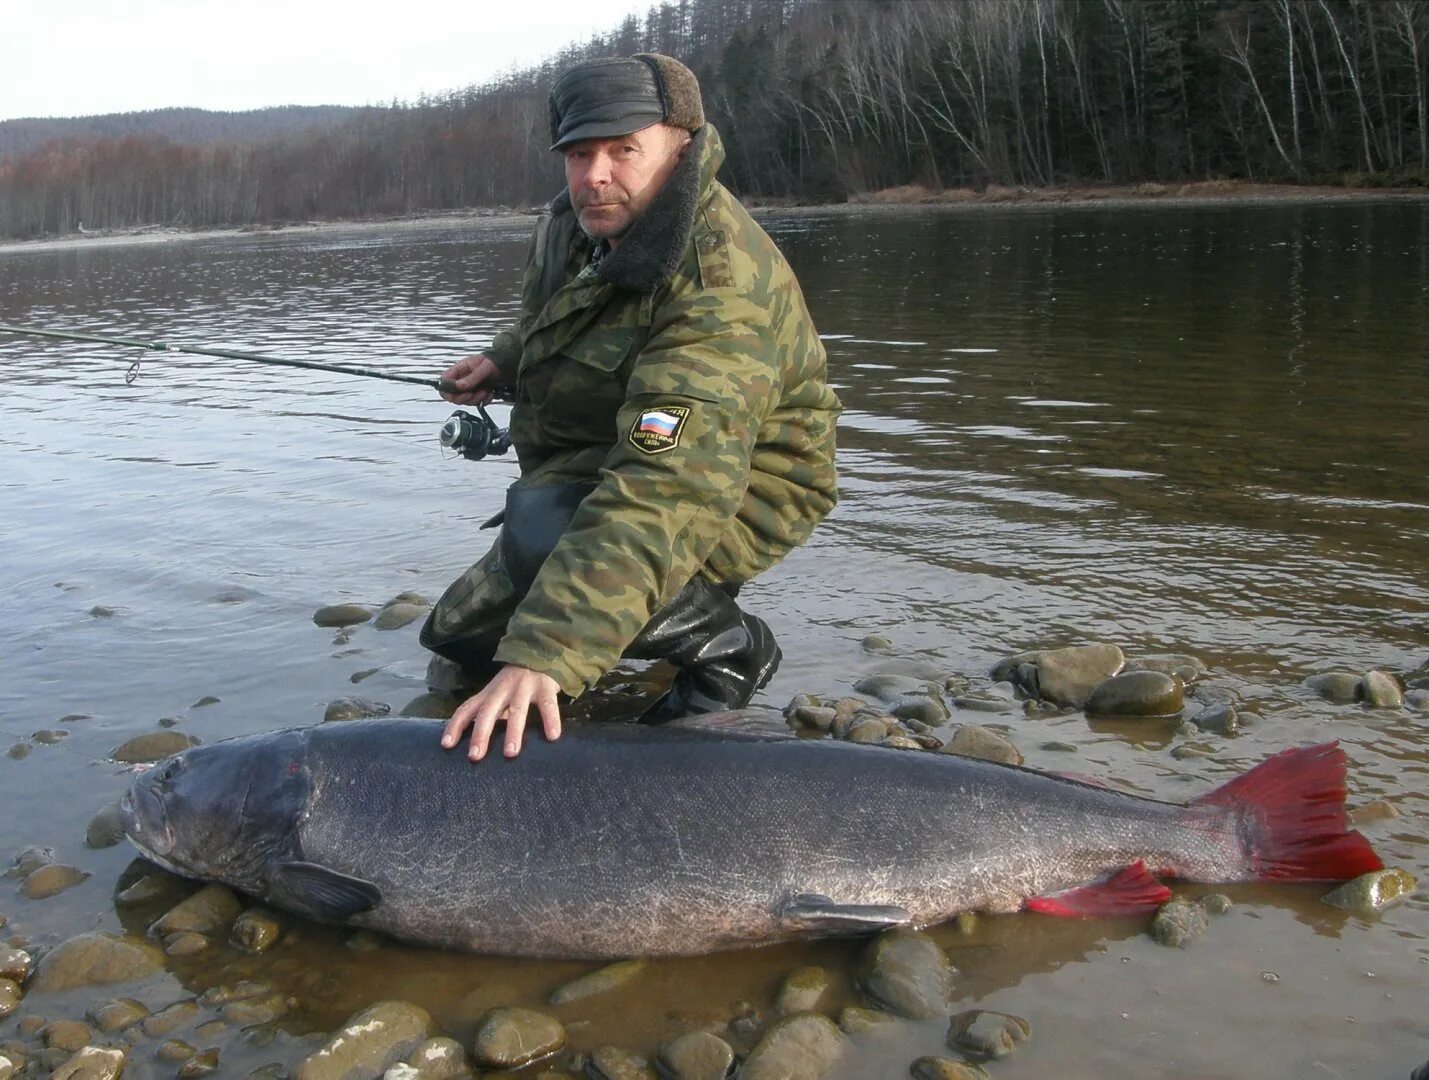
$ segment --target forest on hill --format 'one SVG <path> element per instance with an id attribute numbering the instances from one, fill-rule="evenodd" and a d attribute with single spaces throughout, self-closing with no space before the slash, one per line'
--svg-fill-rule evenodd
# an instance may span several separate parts
<path id="1" fill-rule="evenodd" d="M 48 143 L 71 139 L 117 139 L 129 136 L 161 136 L 172 141 L 205 144 L 225 142 L 247 142 L 334 126 L 360 110 L 350 106 L 280 106 L 231 112 L 177 107 L 69 118 L 23 118 L 0 121 L 0 162 L 24 156 Z"/>
<path id="2" fill-rule="evenodd" d="M 0 235 L 19 237 L 159 223 L 195 227 L 378 216 L 473 207 L 529 207 L 546 201 L 562 185 L 559 159 L 548 151 L 547 88 L 564 67 L 588 57 L 654 50 L 682 58 L 701 79 L 707 112 L 730 151 L 724 181 L 743 196 L 827 202 L 909 183 L 941 188 L 1246 178 L 1314 183 L 1424 184 L 1429 176 L 1429 0 L 669 0 L 585 43 L 567 47 L 537 67 L 419 101 L 358 110 L 336 125 L 253 140 L 206 141 L 149 134 L 65 137 L 0 163 Z"/>

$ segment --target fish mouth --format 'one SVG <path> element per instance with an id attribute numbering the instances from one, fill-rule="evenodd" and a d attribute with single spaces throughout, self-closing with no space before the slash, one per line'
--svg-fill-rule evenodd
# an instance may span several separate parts
<path id="1" fill-rule="evenodd" d="M 143 853 L 161 858 L 170 855 L 176 847 L 176 837 L 168 821 L 161 795 L 155 791 L 145 776 L 141 776 L 122 797 L 119 804 L 119 815 L 124 831 L 134 845 Z"/>

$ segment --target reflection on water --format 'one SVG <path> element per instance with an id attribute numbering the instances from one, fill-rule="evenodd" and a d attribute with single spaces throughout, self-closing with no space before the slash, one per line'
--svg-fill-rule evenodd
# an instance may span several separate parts
<path id="1" fill-rule="evenodd" d="M 1386 860 L 1429 879 L 1424 714 L 1321 704 L 1299 682 L 1317 669 L 1412 669 L 1429 655 L 1429 350 L 1429 208 L 1389 202 L 1325 206 L 946 211 L 776 215 L 765 222 L 798 269 L 847 409 L 839 432 L 843 502 L 813 541 L 745 593 L 781 636 L 787 661 L 763 700 L 779 705 L 797 690 L 844 694 L 859 675 L 891 666 L 981 676 L 999 656 L 1024 648 L 1104 638 L 1135 652 L 1191 651 L 1211 666 L 1206 692 L 1237 700 L 1252 724 L 1205 759 L 1173 759 L 1174 729 L 1006 714 L 955 717 L 1001 726 L 1035 766 L 1089 773 L 1162 798 L 1184 800 L 1285 745 L 1339 737 L 1351 754 L 1351 802 L 1387 796 L 1405 816 L 1369 829 Z M 0 506 L 4 528 L 0 733 L 31 754 L 0 763 L 7 804 L 27 809 L 0 820 L 0 854 L 44 842 L 95 876 L 54 900 L 5 902 L 14 929 L 38 941 L 121 924 L 109 897 L 128 854 L 83 849 L 85 822 L 128 781 L 105 757 L 121 741 L 166 719 L 205 740 L 314 719 L 365 670 L 360 693 L 399 706 L 421 691 L 425 663 L 412 630 L 360 629 L 343 645 L 309 621 L 323 602 L 380 602 L 408 588 L 433 596 L 489 543 L 476 527 L 499 507 L 514 461 L 442 459 L 435 432 L 450 409 L 420 388 L 231 362 L 0 337 Z M 961 1001 L 1029 1017 L 1034 1040 L 995 1070 L 1004 1079 L 1057 1073 L 1168 1076 L 1401 1075 L 1429 1054 L 1422 1002 L 1429 924 L 1422 896 L 1370 922 L 1325 908 L 1313 887 L 1240 886 L 1235 908 L 1189 951 L 1165 951 L 1133 926 L 1020 917 L 985 920 L 970 940 L 939 929 L 959 968 Z M 514 314 L 524 229 L 262 238 L 0 255 L 0 320 L 374 365 L 425 377 L 482 344 Z M 354 953 L 339 932 L 310 926 L 279 966 L 235 958 L 177 963 L 152 994 L 169 999 L 232 976 L 224 963 L 266 972 L 304 1003 L 273 1046 L 224 1051 L 233 1063 L 291 1060 L 349 1012 L 381 996 L 411 997 L 464 1039 L 487 1004 L 535 1003 L 584 966 L 516 963 L 399 949 Z M 782 975 L 803 963 L 826 964 L 844 1001 L 855 943 L 832 942 L 660 964 L 631 992 L 562 1014 L 579 1049 L 611 1040 L 647 1052 L 679 1025 L 732 1016 L 741 1000 L 766 1011 Z M 907 1023 L 857 1048 L 847 1076 L 904 1077 L 911 1058 L 940 1050 L 944 1025 Z M 896 660 L 864 654 L 859 640 L 876 629 L 894 639 Z M 34 742 L 37 729 L 69 731 L 56 745 Z M 136 354 L 145 362 L 135 386 L 122 380 Z M 303 989 L 316 969 L 339 975 Z"/>

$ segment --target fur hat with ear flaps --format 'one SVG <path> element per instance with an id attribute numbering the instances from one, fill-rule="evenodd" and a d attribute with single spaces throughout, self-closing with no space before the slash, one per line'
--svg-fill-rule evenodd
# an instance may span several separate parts
<path id="1" fill-rule="evenodd" d="M 606 138 L 624 135 L 663 122 L 695 132 L 705 121 L 698 81 L 692 71 L 672 57 L 654 53 L 641 53 L 629 58 L 609 57 L 586 61 L 567 70 L 555 81 L 549 99 L 552 151 L 587 138 Z"/>

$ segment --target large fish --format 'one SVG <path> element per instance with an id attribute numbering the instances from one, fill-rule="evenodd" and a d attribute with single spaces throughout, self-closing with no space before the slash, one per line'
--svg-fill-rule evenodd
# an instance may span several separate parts
<path id="1" fill-rule="evenodd" d="M 597 725 L 574 728 L 553 744 L 537 740 L 512 761 L 494 756 L 478 764 L 438 746 L 439 721 L 373 720 L 278 731 L 185 750 L 138 777 L 124 801 L 125 826 L 132 841 L 153 860 L 186 876 L 222 881 L 273 904 L 316 918 L 366 927 L 409 941 L 495 954 L 580 958 L 700 953 L 785 939 L 932 924 L 965 910 L 1096 915 L 1150 911 L 1170 894 L 1154 875 L 1206 882 L 1346 879 L 1382 865 L 1365 839 L 1345 826 L 1343 753 L 1334 744 L 1286 751 L 1186 805 L 1162 803 L 1035 771 L 941 754 L 904 752 L 769 733 L 744 714 L 728 714 L 683 727 Z"/>

